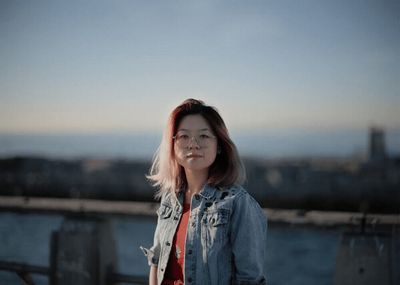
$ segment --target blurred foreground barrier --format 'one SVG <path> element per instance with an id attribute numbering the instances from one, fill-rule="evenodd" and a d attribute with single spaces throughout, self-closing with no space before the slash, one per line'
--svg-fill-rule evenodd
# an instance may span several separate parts
<path id="1" fill-rule="evenodd" d="M 352 232 L 347 232 L 342 235 L 341 242 L 339 246 L 336 263 L 335 281 L 335 285 L 400 285 L 400 236 L 398 230 L 394 227 L 392 233 L 388 232 L 382 233 L 377 232 L 367 233 L 363 231 L 358 233 Z"/>
<path id="2" fill-rule="evenodd" d="M 0 270 L 12 271 L 17 273 L 24 283 L 22 284 L 35 285 L 30 274 L 39 274 L 49 276 L 49 285 L 108 285 L 122 283 L 120 282 L 135 284 L 147 284 L 147 278 L 140 276 L 134 276 L 117 273 L 117 260 L 115 243 L 110 222 L 106 219 L 79 217 L 65 218 L 59 230 L 52 233 L 51 241 L 50 262 L 50 268 L 36 266 L 11 262 L 6 262 L 0 261 Z"/>
<path id="3" fill-rule="evenodd" d="M 63 222 L 60 230 L 52 234 L 50 263 L 53 267 L 50 275 L 51 284 L 58 285 L 103 285 L 110 284 L 107 279 L 116 270 L 117 262 L 115 244 L 110 223 L 106 220 L 97 219 L 67 218 Z"/>

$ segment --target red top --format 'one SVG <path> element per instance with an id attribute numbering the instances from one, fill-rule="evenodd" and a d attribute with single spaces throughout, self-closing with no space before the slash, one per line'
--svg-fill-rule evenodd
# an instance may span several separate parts
<path id="1" fill-rule="evenodd" d="M 187 227 L 190 214 L 190 204 L 184 204 L 182 217 L 177 227 L 172 246 L 171 251 L 169 258 L 167 267 L 162 285 L 177 285 L 184 284 L 184 266 L 185 246 Z"/>

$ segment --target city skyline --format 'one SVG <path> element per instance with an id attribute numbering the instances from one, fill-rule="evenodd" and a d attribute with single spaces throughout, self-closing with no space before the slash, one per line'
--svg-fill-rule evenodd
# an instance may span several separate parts
<path id="1" fill-rule="evenodd" d="M 0 3 L 0 60 L 2 64 L 0 80 L 0 133 L 85 133 L 108 132 L 158 132 L 164 127 L 169 112 L 186 98 L 197 98 L 217 107 L 230 129 L 236 132 L 249 132 L 273 129 L 316 129 L 324 130 L 351 129 L 366 129 L 373 124 L 388 129 L 400 130 L 400 20 L 400 4 L 395 1 L 258 1 L 246 2 L 212 1 L 191 2 L 177 1 L 79 1 L 57 2 L 47 0 L 31 2 L 6 0 Z"/>

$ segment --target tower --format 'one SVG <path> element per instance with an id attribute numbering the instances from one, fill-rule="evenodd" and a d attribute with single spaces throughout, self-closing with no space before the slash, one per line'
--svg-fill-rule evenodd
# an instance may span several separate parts
<path id="1" fill-rule="evenodd" d="M 369 160 L 372 162 L 382 162 L 385 160 L 386 156 L 385 140 L 384 135 L 384 131 L 382 128 L 372 127 L 370 128 L 369 137 Z"/>

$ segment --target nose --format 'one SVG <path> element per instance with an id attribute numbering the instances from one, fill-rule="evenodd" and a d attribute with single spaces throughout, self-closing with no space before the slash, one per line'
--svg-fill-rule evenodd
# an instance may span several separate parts
<path id="1" fill-rule="evenodd" d="M 194 148 L 199 149 L 200 147 L 200 145 L 199 145 L 195 136 L 192 136 L 190 139 L 188 146 L 189 149 L 193 149 Z"/>

